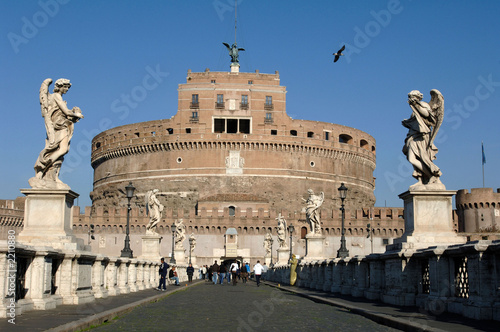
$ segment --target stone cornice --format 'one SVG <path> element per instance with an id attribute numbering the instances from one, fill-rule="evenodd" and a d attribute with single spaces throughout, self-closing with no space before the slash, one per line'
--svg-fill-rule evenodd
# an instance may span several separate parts
<path id="1" fill-rule="evenodd" d="M 127 156 L 166 151 L 193 150 L 211 149 L 220 150 L 270 151 L 285 152 L 304 153 L 319 157 L 335 159 L 336 160 L 353 161 L 367 166 L 374 170 L 376 165 L 374 159 L 374 155 L 372 160 L 356 152 L 332 147 L 323 147 L 294 143 L 272 142 L 225 141 L 219 140 L 215 141 L 187 141 L 165 142 L 154 142 L 122 147 L 119 147 L 102 152 L 93 154 L 91 164 L 94 169 L 99 165 L 107 160 Z"/>

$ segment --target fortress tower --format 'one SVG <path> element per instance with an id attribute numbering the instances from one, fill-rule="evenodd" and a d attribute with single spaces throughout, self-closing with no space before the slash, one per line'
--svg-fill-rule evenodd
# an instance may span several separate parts
<path id="1" fill-rule="evenodd" d="M 365 132 L 342 125 L 308 120 L 294 120 L 286 114 L 286 88 L 281 86 L 278 72 L 273 74 L 230 72 L 212 72 L 208 69 L 203 72 L 187 72 L 187 83 L 178 85 L 178 112 L 170 119 L 145 122 L 121 126 L 103 132 L 93 138 L 91 162 L 94 172 L 94 187 L 91 197 L 94 207 L 126 207 L 126 198 L 120 191 L 132 180 L 138 197 L 131 204 L 144 205 L 141 195 L 154 188 L 158 188 L 161 202 L 167 207 L 186 210 L 208 204 L 209 209 L 277 209 L 300 210 L 308 189 L 325 193 L 324 209 L 337 209 L 340 205 L 337 189 L 342 181 L 349 188 L 348 205 L 352 210 L 374 206 L 374 171 L 376 164 L 376 147 L 374 138 Z"/>

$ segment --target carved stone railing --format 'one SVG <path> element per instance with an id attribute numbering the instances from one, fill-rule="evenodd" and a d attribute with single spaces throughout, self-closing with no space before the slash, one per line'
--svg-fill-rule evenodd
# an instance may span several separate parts
<path id="1" fill-rule="evenodd" d="M 52 309 L 63 304 L 79 304 L 92 302 L 97 298 L 104 298 L 115 295 L 124 294 L 158 286 L 159 282 L 159 276 L 158 271 L 160 262 L 154 262 L 137 258 L 110 257 L 92 253 L 88 251 L 68 251 L 52 249 L 48 247 L 37 247 L 29 246 L 13 241 L 0 241 L 0 318 L 11 318 L 31 310 L 41 310 Z M 181 282 L 187 280 L 186 265 L 177 265 Z M 197 278 L 198 274 L 193 277 Z"/>
<path id="2" fill-rule="evenodd" d="M 300 263 L 297 267 L 297 279 L 296 286 L 350 295 L 400 306 L 418 306 L 432 315 L 437 316 L 446 311 L 479 320 L 500 320 L 500 247 L 500 241 L 476 241 L 460 245 L 435 247 L 414 251 L 390 252 L 365 256 Z M 289 284 L 290 271 L 289 265 L 268 269 L 266 279 L 283 284 Z"/>

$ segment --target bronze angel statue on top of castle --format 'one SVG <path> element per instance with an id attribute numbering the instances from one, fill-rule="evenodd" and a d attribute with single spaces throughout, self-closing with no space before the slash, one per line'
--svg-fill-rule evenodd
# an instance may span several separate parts
<path id="1" fill-rule="evenodd" d="M 232 44 L 231 48 L 228 43 L 223 43 L 224 46 L 228 49 L 232 64 L 233 63 L 237 63 L 239 62 L 238 57 L 239 57 L 238 52 L 241 51 L 245 51 L 245 49 L 243 48 L 238 48 L 236 43 Z"/>
<path id="2" fill-rule="evenodd" d="M 422 101 L 423 97 L 422 93 L 416 90 L 411 91 L 408 95 L 408 102 L 412 110 L 412 114 L 409 119 L 402 120 L 402 125 L 408 129 L 408 132 L 403 149 L 403 152 L 414 169 L 413 176 L 419 181 L 410 187 L 410 190 L 426 190 L 445 189 L 445 186 L 441 183 L 440 178 L 442 174 L 438 166 L 434 164 L 438 150 L 434 144 L 434 141 L 444 118 L 444 97 L 438 90 L 434 89 L 430 91 L 431 99 L 429 103 Z"/>

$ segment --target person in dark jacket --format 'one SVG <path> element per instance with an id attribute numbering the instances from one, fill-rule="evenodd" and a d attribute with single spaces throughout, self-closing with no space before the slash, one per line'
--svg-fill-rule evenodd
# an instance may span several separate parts
<path id="1" fill-rule="evenodd" d="M 218 266 L 217 261 L 215 261 L 215 262 L 212 266 L 212 280 L 214 284 L 217 284 L 219 271 L 219 264 Z"/>
<path id="2" fill-rule="evenodd" d="M 194 270 L 194 268 L 191 263 L 190 263 L 188 267 L 187 266 L 186 271 L 188 278 L 188 282 L 191 283 L 193 278 Z"/>
<path id="3" fill-rule="evenodd" d="M 166 279 L 167 271 L 170 266 L 166 263 L 164 262 L 164 258 L 161 258 L 161 264 L 159 268 L 159 272 L 160 278 L 159 286 L 155 289 L 158 290 L 165 291 L 166 289 Z"/>

